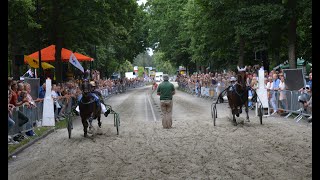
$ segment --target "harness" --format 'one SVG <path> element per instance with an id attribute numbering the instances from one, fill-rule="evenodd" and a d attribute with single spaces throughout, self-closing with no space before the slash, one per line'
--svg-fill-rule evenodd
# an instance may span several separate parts
<path id="1" fill-rule="evenodd" d="M 83 102 L 81 97 L 80 103 L 85 104 L 90 104 L 96 101 L 94 100 L 96 99 L 94 99 L 90 98 L 92 99 L 88 102 Z"/>
<path id="2" fill-rule="evenodd" d="M 83 96 L 80 100 L 80 103 L 85 104 L 90 104 L 94 102 L 96 102 L 99 107 L 100 104 L 99 99 L 96 94 L 92 93 L 88 94 L 92 97 L 94 97 L 89 99 L 92 99 L 88 102 L 83 102 Z"/>
<path id="3" fill-rule="evenodd" d="M 245 103 L 243 99 L 243 96 L 246 91 L 244 91 L 241 93 L 238 92 L 236 86 L 234 85 L 238 85 L 237 84 L 241 86 L 242 87 L 244 86 L 237 82 L 235 84 L 231 85 L 228 87 L 229 91 L 234 91 L 240 98 L 242 104 L 244 104 Z M 247 86 L 244 88 L 249 88 Z"/>

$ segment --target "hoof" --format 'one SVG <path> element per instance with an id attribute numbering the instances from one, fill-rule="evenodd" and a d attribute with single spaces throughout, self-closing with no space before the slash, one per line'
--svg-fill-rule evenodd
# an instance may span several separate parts
<path id="1" fill-rule="evenodd" d="M 236 116 L 239 117 L 239 113 L 237 113 Z"/>
<path id="2" fill-rule="evenodd" d="M 250 122 L 250 120 L 248 119 L 246 119 L 246 122 Z"/>
<path id="3" fill-rule="evenodd" d="M 237 126 L 237 122 L 235 121 L 233 121 L 233 125 L 236 126 Z"/>
<path id="4" fill-rule="evenodd" d="M 84 137 L 88 137 L 87 133 L 84 133 Z"/>

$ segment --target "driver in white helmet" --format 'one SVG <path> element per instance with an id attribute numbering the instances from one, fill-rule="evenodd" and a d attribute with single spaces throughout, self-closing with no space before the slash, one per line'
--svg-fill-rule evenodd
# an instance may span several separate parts
<path id="1" fill-rule="evenodd" d="M 231 83 L 229 91 L 230 90 L 231 91 L 235 89 L 235 85 L 237 81 L 237 80 L 233 75 L 230 79 L 230 85 Z"/>

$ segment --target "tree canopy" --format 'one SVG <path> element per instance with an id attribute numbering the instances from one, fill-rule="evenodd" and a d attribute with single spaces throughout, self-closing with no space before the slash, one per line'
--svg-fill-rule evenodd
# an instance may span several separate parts
<path id="1" fill-rule="evenodd" d="M 209 69 L 213 71 L 234 68 L 238 65 L 245 65 L 262 64 L 262 59 L 264 65 L 276 65 L 289 59 L 290 68 L 296 68 L 296 57 L 302 57 L 312 63 L 312 23 L 311 19 L 312 13 L 312 0 L 263 0 L 259 1 L 249 0 L 222 0 L 218 1 L 206 0 L 148 0 L 147 3 L 139 6 L 135 0 L 62 0 L 58 1 L 52 0 L 20 0 L 18 1 L 8 1 L 8 60 L 12 62 L 15 55 L 31 53 L 55 43 L 57 49 L 55 71 L 58 81 L 62 80 L 63 71 L 59 53 L 62 47 L 96 58 L 92 68 L 100 70 L 103 76 L 110 76 L 113 72 L 128 66 L 128 62 L 141 67 L 154 66 L 160 70 L 173 72 L 181 65 L 186 66 L 189 72 Z M 153 56 L 146 55 L 146 48 L 152 48 L 155 52 Z M 87 69 L 90 64 L 83 64 Z"/>
<path id="2" fill-rule="evenodd" d="M 296 61 L 296 57 L 304 56 L 308 61 L 312 61 L 311 51 L 312 43 L 311 39 L 312 35 L 311 30 L 312 26 L 311 19 L 311 0 L 303 0 L 299 1 L 293 0 L 282 1 L 270 0 L 257 1 L 249 0 L 222 0 L 218 1 L 204 0 L 179 0 L 175 1 L 161 0 L 148 0 L 146 8 L 149 16 L 149 43 L 155 45 L 155 50 L 164 54 L 165 58 L 176 64 L 188 66 L 192 63 L 195 63 L 197 67 L 201 66 L 205 67 L 210 66 L 215 70 L 233 68 L 237 65 L 243 65 L 262 64 L 260 57 L 256 58 L 256 55 L 260 52 L 267 54 L 265 58 L 262 58 L 265 62 L 274 64 L 282 62 L 289 59 L 289 61 Z M 290 67 L 295 68 L 294 62 Z"/>

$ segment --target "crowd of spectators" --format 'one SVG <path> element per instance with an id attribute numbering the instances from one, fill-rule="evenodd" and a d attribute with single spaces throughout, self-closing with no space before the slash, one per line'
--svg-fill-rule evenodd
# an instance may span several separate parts
<path id="1" fill-rule="evenodd" d="M 37 103 L 42 102 L 45 97 L 46 91 L 46 84 L 44 83 L 37 89 L 32 89 L 30 84 L 22 80 L 13 80 L 12 78 L 8 78 L 8 130 L 9 130 L 18 124 L 15 123 L 19 122 L 19 127 L 20 127 L 30 120 L 23 112 L 18 110 L 17 107 L 21 106 L 28 109 L 37 108 Z M 54 108 L 55 120 L 56 122 L 64 120 L 66 116 L 68 106 L 74 107 L 77 103 L 81 94 L 80 86 L 80 80 L 70 80 L 63 83 L 53 83 L 51 89 L 51 95 L 53 99 L 54 103 Z M 125 78 L 117 79 L 100 79 L 99 73 L 94 71 L 95 73 L 95 81 L 98 89 L 103 90 L 107 90 L 108 94 L 104 95 L 120 93 L 126 89 L 132 87 L 132 88 L 137 86 L 137 84 L 142 82 L 145 80 L 142 78 L 137 78 L 129 79 Z M 31 124 L 27 123 L 27 128 L 32 130 L 25 132 L 25 135 L 30 136 L 34 136 L 35 134 L 32 128 L 38 125 L 36 124 Z M 8 135 L 8 143 L 14 144 L 23 139 L 24 138 L 14 138 Z M 18 112 L 18 120 L 14 120 L 12 115 L 15 110 L 15 108 Z M 30 91 L 37 91 L 37 98 L 33 98 Z"/>
<path id="2" fill-rule="evenodd" d="M 209 88 L 214 90 L 217 95 L 231 84 L 230 77 L 236 77 L 236 71 L 227 71 L 225 72 L 214 72 L 196 74 L 188 75 L 178 75 L 176 80 L 178 83 L 179 87 L 183 87 L 193 93 L 197 96 L 201 96 L 201 87 Z M 286 113 L 285 110 L 288 110 L 287 91 L 287 87 L 285 83 L 285 78 L 282 69 L 278 70 L 271 70 L 268 74 L 268 70 L 264 70 L 264 85 L 267 90 L 268 101 L 271 108 L 271 115 L 277 114 L 282 115 Z M 246 77 L 247 75 L 247 86 L 249 86 L 255 90 L 258 88 L 258 72 L 261 66 L 257 65 L 252 66 L 247 66 Z M 305 92 L 307 97 L 301 101 L 304 105 L 305 112 L 307 108 L 312 106 L 312 68 L 311 70 L 306 87 L 301 88 L 300 92 Z M 254 109 L 254 103 L 249 101 L 248 106 L 252 109 Z M 254 91 L 249 91 L 249 99 L 253 96 Z"/>

